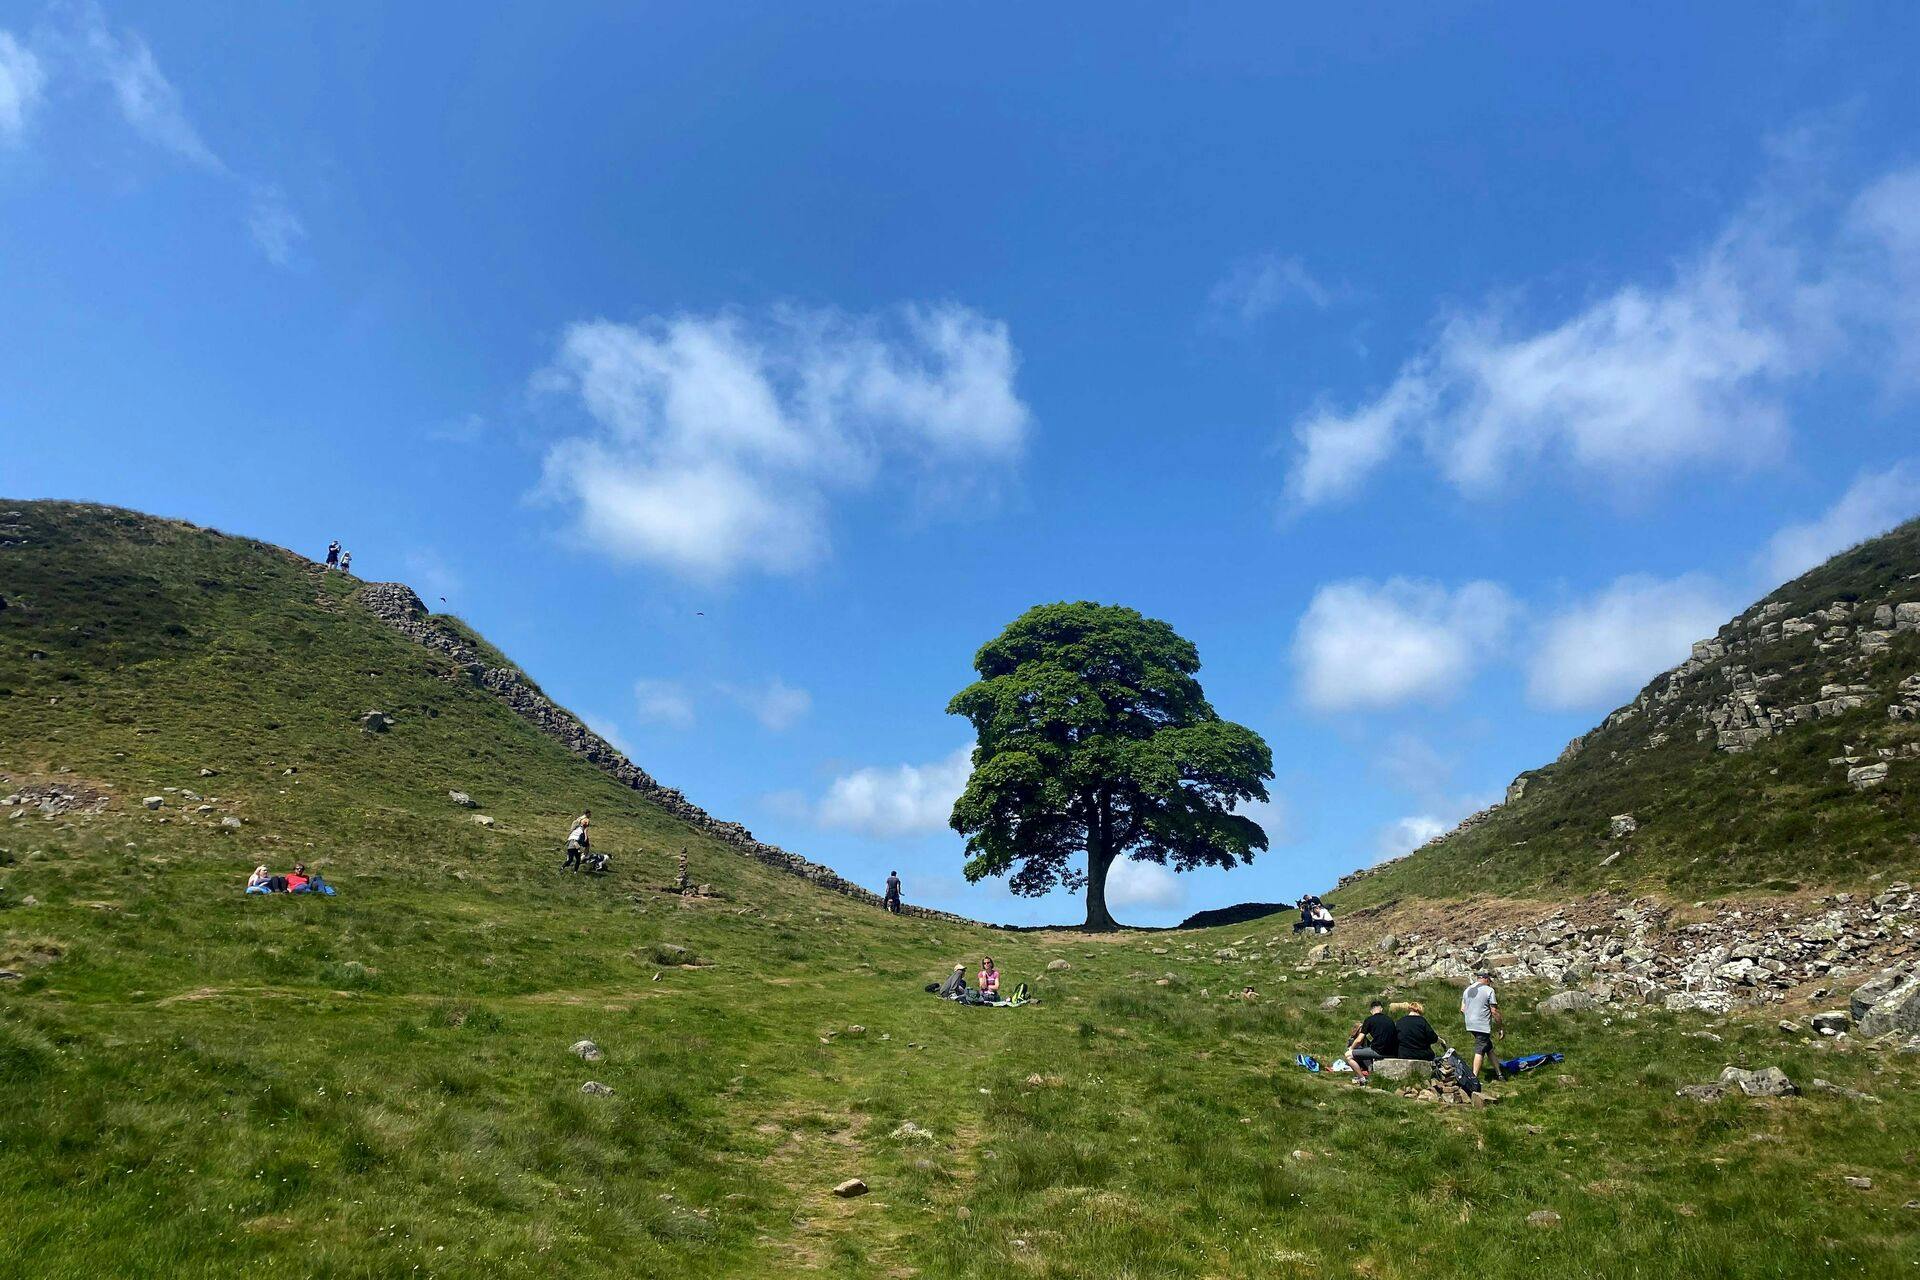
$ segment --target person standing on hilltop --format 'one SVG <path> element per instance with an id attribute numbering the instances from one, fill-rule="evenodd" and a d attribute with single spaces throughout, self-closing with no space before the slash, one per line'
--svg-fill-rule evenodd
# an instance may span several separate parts
<path id="1" fill-rule="evenodd" d="M 885 884 L 884 906 L 887 911 L 896 914 L 901 914 L 901 895 L 902 883 L 897 871 L 890 872 Z"/>
<path id="2" fill-rule="evenodd" d="M 338 540 L 332 540 L 328 545 L 325 562 L 325 568 L 332 569 L 338 567 L 341 549 Z"/>
<path id="3" fill-rule="evenodd" d="M 1465 1028 L 1471 1036 L 1474 1044 L 1472 1071 L 1476 1077 L 1480 1076 L 1483 1062 L 1490 1062 L 1496 1079 L 1499 1074 L 1498 1058 L 1494 1045 L 1493 1030 L 1502 1023 L 1491 972 L 1482 970 L 1463 992 L 1461 1008 Z"/>
<path id="4" fill-rule="evenodd" d="M 346 573 L 350 571 L 351 555 L 351 551 L 343 551 L 340 556 L 339 567 L 341 572 Z"/>

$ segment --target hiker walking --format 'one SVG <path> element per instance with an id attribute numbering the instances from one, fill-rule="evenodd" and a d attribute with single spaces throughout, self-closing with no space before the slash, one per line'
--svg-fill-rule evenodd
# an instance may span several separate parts
<path id="1" fill-rule="evenodd" d="M 1490 1062 L 1493 1076 L 1498 1079 L 1500 1071 L 1493 1033 L 1502 1023 L 1491 971 L 1482 970 L 1463 992 L 1461 1006 L 1464 1025 L 1474 1043 L 1472 1071 L 1476 1077 L 1481 1075 L 1483 1062 Z"/>
<path id="2" fill-rule="evenodd" d="M 1388 1014 L 1381 999 L 1373 999 L 1368 1016 L 1354 1027 L 1344 1056 L 1359 1082 L 1365 1082 L 1370 1076 L 1374 1063 L 1381 1059 L 1396 1058 L 1399 1053 L 1399 1041 L 1396 1023 Z"/>
<path id="3" fill-rule="evenodd" d="M 886 880 L 885 886 L 884 905 L 886 910 L 894 914 L 901 914 L 901 880 L 897 871 L 891 871 Z"/>
<path id="4" fill-rule="evenodd" d="M 563 864 L 563 870 L 580 870 L 590 846 L 590 808 L 578 817 L 569 832 L 566 843 L 566 860 Z"/>
<path id="5" fill-rule="evenodd" d="M 340 544 L 336 539 L 329 543 L 326 554 L 325 567 L 331 569 L 338 567 L 341 550 Z"/>

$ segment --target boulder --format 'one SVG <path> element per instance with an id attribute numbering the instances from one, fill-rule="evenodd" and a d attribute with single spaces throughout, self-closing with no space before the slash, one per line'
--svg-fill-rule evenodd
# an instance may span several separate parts
<path id="1" fill-rule="evenodd" d="M 142 803 L 145 808 L 149 810 L 158 810 L 164 805 L 164 798 L 160 796 L 148 796 L 143 799 Z"/>
<path id="2" fill-rule="evenodd" d="M 1719 1014 L 1728 1013 L 1732 1007 L 1732 998 L 1724 992 L 1704 991 L 1673 991 L 1666 994 L 1663 1001 L 1664 1006 L 1668 1011 Z"/>
<path id="3" fill-rule="evenodd" d="M 449 790 L 448 795 L 450 802 L 459 807 L 471 809 L 478 807 L 476 802 L 466 792 L 455 790 Z"/>
<path id="4" fill-rule="evenodd" d="M 1595 1008 L 1598 1003 L 1595 997 L 1585 991 L 1569 990 L 1554 994 L 1536 1006 L 1536 1013 L 1553 1014 L 1588 1011 Z"/>
<path id="5" fill-rule="evenodd" d="M 858 1178 L 850 1178 L 836 1185 L 833 1189 L 833 1195 L 843 1198 L 851 1198 L 866 1194 L 869 1188 L 865 1182 Z"/>
<path id="6" fill-rule="evenodd" d="M 1869 983 L 1854 994 L 1852 1005 L 1855 1028 L 1862 1037 L 1872 1037 L 1889 1032 L 1920 1033 L 1920 970 L 1900 976 L 1890 984 Z M 1862 1007 L 1862 994 L 1868 994 L 1868 1001 Z"/>
<path id="7" fill-rule="evenodd" d="M 1846 776 L 1847 782 L 1857 790 L 1864 790 L 1879 786 L 1885 782 L 1889 772 L 1889 766 L 1886 761 L 1849 768 Z"/>
<path id="8" fill-rule="evenodd" d="M 1560 1215 L 1554 1211 L 1542 1209 L 1528 1214 L 1526 1220 L 1529 1225 L 1536 1228 L 1551 1228 L 1558 1227 L 1562 1220 Z"/>
<path id="9" fill-rule="evenodd" d="M 1610 835 L 1615 838 L 1622 838 L 1633 835 L 1637 830 L 1637 820 L 1632 813 L 1615 815 L 1610 818 Z"/>
<path id="10" fill-rule="evenodd" d="M 1716 1101 L 1724 1096 L 1725 1090 L 1718 1085 L 1703 1084 L 1683 1086 L 1676 1090 L 1676 1096 L 1702 1102 Z"/>
<path id="11" fill-rule="evenodd" d="M 1816 1013 L 1811 1020 L 1811 1025 L 1814 1031 L 1824 1033 L 1838 1033 L 1847 1031 L 1851 1028 L 1852 1020 L 1848 1011 L 1841 1010 Z"/>
<path id="12" fill-rule="evenodd" d="M 1305 958 L 1308 963 L 1320 963 L 1330 959 L 1332 948 L 1330 943 L 1321 943 L 1314 946 L 1307 951 Z"/>
<path id="13" fill-rule="evenodd" d="M 589 1080 L 580 1087 L 581 1093 L 593 1096 L 611 1096 L 614 1092 L 612 1087 L 601 1082 Z"/>
<path id="14" fill-rule="evenodd" d="M 1071 969 L 1070 963 L 1064 959 L 1055 959 L 1048 962 L 1045 967 L 1047 972 L 1063 972 Z"/>
<path id="15" fill-rule="evenodd" d="M 597 1061 L 604 1057 L 604 1053 L 596 1043 L 588 1039 L 583 1039 L 570 1046 L 569 1052 L 587 1061 Z"/>
<path id="16" fill-rule="evenodd" d="M 1321 1002 L 1319 1007 L 1323 1010 L 1335 1010 L 1339 1008 L 1343 1001 L 1343 997 L 1339 995 L 1330 995 Z"/>
<path id="17" fill-rule="evenodd" d="M 1394 952 L 1399 947 L 1399 941 L 1395 934 L 1389 933 L 1382 936 L 1376 944 L 1374 949 L 1379 953 L 1386 954 Z"/>
<path id="18" fill-rule="evenodd" d="M 477 824 L 489 829 L 496 827 L 496 819 L 489 815 L 477 814 L 471 819 Z"/>
<path id="19" fill-rule="evenodd" d="M 1435 1065 L 1432 1061 L 1407 1059 L 1383 1059 L 1376 1062 L 1372 1069 L 1372 1075 L 1384 1081 L 1424 1081 L 1432 1078 Z"/>
<path id="20" fill-rule="evenodd" d="M 1871 1190 L 1874 1185 L 1871 1178 L 1862 1176 L 1843 1176 L 1842 1180 L 1846 1186 L 1860 1190 Z"/>
<path id="21" fill-rule="evenodd" d="M 1754 1072 L 1729 1065 L 1722 1072 L 1717 1083 L 1724 1089 L 1737 1088 L 1748 1097 L 1786 1097 L 1795 1095 L 1800 1091 L 1778 1067 L 1766 1067 Z"/>
<path id="22" fill-rule="evenodd" d="M 228 815 L 221 818 L 221 826 L 225 828 L 240 828 L 243 824 L 243 820 L 236 816 L 232 815 Z"/>
<path id="23" fill-rule="evenodd" d="M 359 718 L 360 727 L 364 732 L 377 733 L 385 733 L 394 725 L 395 721 L 391 715 L 379 710 L 369 710 Z"/>
<path id="24" fill-rule="evenodd" d="M 208 767 L 201 767 L 198 772 L 198 776 L 205 778 L 218 776 L 218 771 Z"/>

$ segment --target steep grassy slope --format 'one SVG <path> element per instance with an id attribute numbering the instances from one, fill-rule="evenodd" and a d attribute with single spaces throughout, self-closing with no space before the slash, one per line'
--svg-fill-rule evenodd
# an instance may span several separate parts
<path id="1" fill-rule="evenodd" d="M 1295 1070 L 1296 1050 L 1331 1056 L 1359 990 L 1333 966 L 1299 967 L 1305 947 L 1259 927 L 1094 939 L 890 917 L 712 843 L 561 749 L 347 601 L 354 584 L 270 547 L 103 508 L 0 502 L 0 788 L 35 800 L 0 818 L 0 970 L 0 1071 L 0 1276 L 782 1275 L 984 1277 L 1420 1276 L 1909 1274 L 1914 1259 L 1920 1111 L 1904 1100 L 1920 1060 L 1781 1041 L 1770 1028 L 1728 1026 L 1723 1044 L 1689 1038 L 1664 1014 L 1613 1024 L 1533 1017 L 1515 992 L 1513 1047 L 1567 1050 L 1567 1078 L 1529 1077 L 1488 1113 L 1452 1114 Z M 1682 1103 L 1670 1091 L 1736 1060 L 1881 1093 L 1881 1107 L 1816 1096 L 1787 1105 Z M 927 999 L 920 984 L 986 949 L 1046 999 L 1023 1011 L 967 1010 Z M 556 832 L 585 803 L 618 872 L 604 881 L 558 874 Z M 248 868 L 316 861 L 341 888 L 334 899 L 241 896 Z M 691 903 L 662 892 L 681 846 L 723 897 Z M 363 734 L 356 718 L 375 707 L 395 715 L 391 733 Z M 469 791 L 496 828 L 447 803 L 449 787 Z M 839 1201 L 830 1186 L 863 1176 L 873 1193 Z M 54 786 L 103 811 L 38 802 Z M 1522 1225 L 1542 1207 L 1564 1216 L 1551 1232 Z M 584 1036 L 606 1050 L 594 1063 L 566 1051 Z M 1873 1191 L 1841 1188 L 1841 1173 L 1872 1176 Z M 1254 1004 L 1222 998 L 1248 982 L 1263 994 Z M 1411 990 L 1444 1009 L 1451 993 L 1437 986 Z"/>
<path id="2" fill-rule="evenodd" d="M 1520 775 L 1505 802 L 1410 856 L 1341 883 L 1341 905 L 1358 908 L 1404 898 L 1497 894 L 1560 897 L 1596 889 L 1655 890 L 1691 897 L 1738 891 L 1861 886 L 1874 875 L 1911 879 L 1920 869 L 1920 520 L 1850 550 L 1777 590 L 1724 626 L 1682 666 L 1660 677 L 1549 766 Z M 1630 836 L 1614 836 L 1612 817 L 1631 814 L 1637 826 Z M 1886 778 L 1860 787 L 1860 771 L 1885 764 Z"/>

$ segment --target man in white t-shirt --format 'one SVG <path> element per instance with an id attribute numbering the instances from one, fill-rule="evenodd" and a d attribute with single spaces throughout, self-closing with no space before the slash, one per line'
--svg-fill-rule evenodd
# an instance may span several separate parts
<path id="1" fill-rule="evenodd" d="M 1492 1061 L 1494 1077 L 1499 1077 L 1498 1057 L 1494 1045 L 1493 1031 L 1502 1021 L 1491 971 L 1481 971 L 1462 994 L 1461 1009 L 1465 1028 L 1473 1039 L 1474 1047 L 1472 1070 L 1476 1077 L 1481 1076 L 1483 1062 Z"/>

